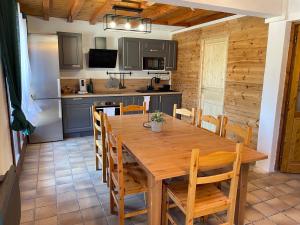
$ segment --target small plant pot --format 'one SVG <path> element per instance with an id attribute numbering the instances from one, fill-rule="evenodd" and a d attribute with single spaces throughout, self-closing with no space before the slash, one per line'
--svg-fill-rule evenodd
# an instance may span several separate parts
<path id="1" fill-rule="evenodd" d="M 151 130 L 154 132 L 161 132 L 162 130 L 163 122 L 158 122 L 152 121 L 151 124 Z"/>

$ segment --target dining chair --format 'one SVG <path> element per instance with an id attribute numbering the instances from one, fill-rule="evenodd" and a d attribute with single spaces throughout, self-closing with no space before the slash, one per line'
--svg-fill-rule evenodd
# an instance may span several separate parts
<path id="1" fill-rule="evenodd" d="M 124 106 L 124 104 L 122 103 L 120 103 L 120 115 L 124 115 L 124 113 L 131 112 L 143 112 L 143 114 L 146 114 L 146 101 L 145 103 L 144 101 L 142 106 L 138 105 L 132 105 Z"/>
<path id="2" fill-rule="evenodd" d="M 183 116 L 187 117 L 191 119 L 191 124 L 194 125 L 195 125 L 196 119 L 196 112 L 195 108 L 191 108 L 193 109 L 191 111 L 185 108 L 177 108 L 177 104 L 174 104 L 173 109 L 173 117 L 177 118 L 177 115 Z"/>
<path id="3" fill-rule="evenodd" d="M 221 151 L 209 154 L 205 156 L 201 155 L 199 149 L 193 149 L 191 157 L 189 180 L 188 182 L 176 182 L 168 184 L 164 184 L 163 195 L 163 212 L 165 216 L 163 218 L 163 224 L 167 225 L 169 221 L 174 225 L 177 225 L 176 221 L 169 212 L 169 208 L 176 206 L 182 211 L 185 216 L 185 225 L 192 225 L 194 219 L 210 215 L 214 215 L 219 212 L 227 211 L 227 222 L 222 225 L 234 225 L 234 219 L 237 191 L 239 174 L 241 162 L 241 155 L 243 144 L 237 143 L 235 151 L 231 152 L 227 151 Z M 229 165 L 233 166 L 231 170 L 210 176 L 202 176 L 203 174 L 198 172 L 214 169 L 222 168 Z M 230 180 L 230 185 L 229 194 L 227 194 L 218 189 L 215 183 L 226 180 Z M 174 203 L 170 205 L 170 199 Z"/>
<path id="4" fill-rule="evenodd" d="M 107 181 L 107 177 L 106 177 L 108 165 L 107 167 L 107 151 L 105 141 L 105 134 L 104 117 L 103 112 L 97 112 L 95 107 L 93 104 L 92 108 L 93 116 L 93 121 L 94 141 L 95 150 L 96 166 L 96 170 L 99 170 L 99 161 L 101 161 L 102 167 L 102 179 L 105 184 Z"/>
<path id="5" fill-rule="evenodd" d="M 140 209 L 135 211 L 131 211 L 129 212 L 125 211 L 125 197 L 129 195 L 133 195 L 147 192 L 147 178 L 142 168 L 136 165 L 129 166 L 131 165 L 124 166 L 123 157 L 122 138 L 118 135 L 116 136 L 112 134 L 111 127 L 108 122 L 108 137 L 107 137 L 109 144 L 109 175 L 110 210 L 112 214 L 114 213 L 116 208 L 118 210 L 119 220 L 119 225 L 125 225 L 125 219 L 128 218 L 147 213 L 147 208 Z"/>
<path id="6" fill-rule="evenodd" d="M 228 117 L 224 116 L 223 117 L 221 135 L 223 137 L 227 137 L 230 133 L 240 138 L 242 138 L 244 145 L 249 146 L 251 142 L 252 136 L 252 127 L 248 126 L 245 128 L 242 127 L 242 126 L 235 124 L 228 123 Z"/>
<path id="7" fill-rule="evenodd" d="M 217 118 L 211 115 L 203 115 L 203 112 L 200 108 L 198 112 L 197 122 L 197 126 L 200 128 L 209 130 L 203 127 L 203 122 L 205 122 L 213 125 L 215 129 L 215 132 L 213 132 L 217 135 L 220 135 L 220 131 L 221 127 L 222 116 L 218 116 Z"/>

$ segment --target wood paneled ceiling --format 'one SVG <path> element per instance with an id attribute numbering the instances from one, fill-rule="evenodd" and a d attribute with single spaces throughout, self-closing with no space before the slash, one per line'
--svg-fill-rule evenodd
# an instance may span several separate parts
<path id="1" fill-rule="evenodd" d="M 139 15 L 144 18 L 151 18 L 153 23 L 156 24 L 178 26 L 185 26 L 187 27 L 211 21 L 233 15 L 226 13 L 206 10 L 198 9 L 194 9 L 169 5 L 148 2 L 144 0 L 19 0 L 22 12 L 28 15 L 41 17 L 49 21 L 49 17 L 64 18 L 70 22 L 74 20 L 81 20 L 90 21 L 91 25 L 101 21 L 104 15 L 108 13 L 112 13 L 116 12 L 112 8 L 113 5 L 124 6 L 134 8 L 143 8 L 143 10 L 140 14 L 133 12 L 121 11 L 117 11 L 117 14 L 131 16 L 137 16 Z"/>

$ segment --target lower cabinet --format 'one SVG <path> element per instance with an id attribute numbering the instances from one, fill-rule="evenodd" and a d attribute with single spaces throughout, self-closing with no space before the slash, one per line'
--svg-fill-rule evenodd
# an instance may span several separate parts
<path id="1" fill-rule="evenodd" d="M 87 99 L 75 98 L 73 99 L 65 99 L 62 101 L 63 117 L 63 131 L 65 137 L 72 136 L 79 136 L 89 134 L 91 134 L 93 129 L 91 107 L 93 103 L 93 99 Z"/>
<path id="2" fill-rule="evenodd" d="M 123 102 L 125 106 L 134 104 L 135 105 L 142 105 L 144 101 L 144 96 L 114 96 L 110 97 L 103 97 L 93 98 L 95 97 L 82 98 L 62 99 L 63 119 L 63 132 L 65 137 L 82 136 L 92 135 L 93 133 L 92 113 L 91 108 L 94 102 L 112 102 L 116 103 Z M 150 98 L 149 108 L 149 112 L 154 112 L 158 110 L 165 113 L 169 115 L 173 115 L 173 108 L 174 104 L 178 104 L 178 107 L 181 107 L 181 94 L 167 94 L 163 95 L 152 95 Z"/>
<path id="3" fill-rule="evenodd" d="M 179 109 L 181 106 L 181 94 L 172 94 L 168 95 L 152 96 L 151 97 L 149 108 L 150 112 L 160 111 L 167 114 L 171 116 L 173 115 L 173 110 L 174 104 L 178 104 L 177 105 Z"/>

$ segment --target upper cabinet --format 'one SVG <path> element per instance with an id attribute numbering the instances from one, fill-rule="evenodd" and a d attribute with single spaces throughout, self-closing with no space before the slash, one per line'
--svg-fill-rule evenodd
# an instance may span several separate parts
<path id="1" fill-rule="evenodd" d="M 119 64 L 119 68 L 122 70 L 142 70 L 142 54 L 141 56 L 142 50 L 142 41 L 141 39 L 133 38 L 120 38 L 118 44 Z"/>
<path id="2" fill-rule="evenodd" d="M 168 71 L 176 70 L 177 66 L 177 41 L 166 41 L 166 57 L 165 70 Z"/>
<path id="3" fill-rule="evenodd" d="M 118 43 L 119 65 L 120 70 L 143 70 L 143 58 L 145 57 L 152 58 L 150 57 L 157 58 L 164 58 L 164 67 L 166 71 L 176 70 L 177 60 L 177 41 L 173 41 L 152 39 L 127 38 L 120 38 Z"/>
<path id="4" fill-rule="evenodd" d="M 152 57 L 150 56 L 156 57 L 154 56 L 161 57 L 165 56 L 166 52 L 166 41 L 164 40 L 147 39 L 143 39 L 143 56 L 148 57 Z"/>
<path id="5" fill-rule="evenodd" d="M 83 65 L 82 43 L 82 35 L 78 33 L 72 33 L 58 32 L 59 53 L 59 57 L 60 69 L 68 69 L 77 70 L 82 69 Z"/>

